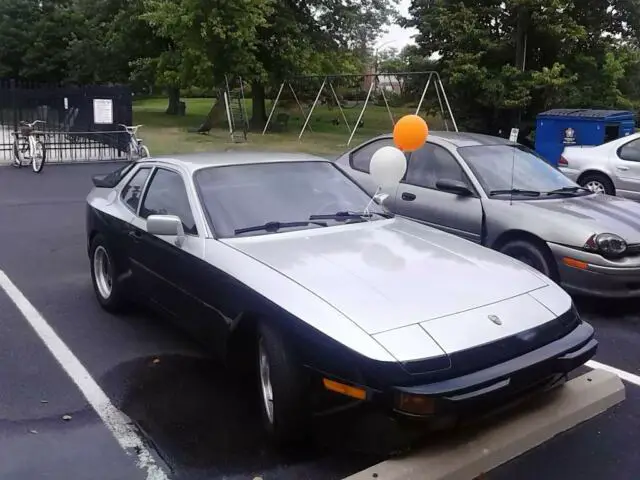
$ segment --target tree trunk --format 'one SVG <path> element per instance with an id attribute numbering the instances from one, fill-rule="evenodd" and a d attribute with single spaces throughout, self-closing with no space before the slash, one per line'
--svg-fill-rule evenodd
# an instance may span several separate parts
<path id="1" fill-rule="evenodd" d="M 227 123 L 226 111 L 224 99 L 224 92 L 221 88 L 218 93 L 216 101 L 213 104 L 203 122 L 197 130 L 197 133 L 208 133 L 213 127 L 221 127 Z"/>
<path id="2" fill-rule="evenodd" d="M 180 89 L 175 87 L 171 87 L 168 91 L 168 95 L 169 103 L 165 113 L 169 115 L 178 115 L 180 110 Z"/>
<path id="3" fill-rule="evenodd" d="M 263 84 L 259 82 L 252 82 L 252 116 L 250 124 L 252 130 L 262 130 L 266 123 L 267 118 L 266 109 L 265 89 Z"/>

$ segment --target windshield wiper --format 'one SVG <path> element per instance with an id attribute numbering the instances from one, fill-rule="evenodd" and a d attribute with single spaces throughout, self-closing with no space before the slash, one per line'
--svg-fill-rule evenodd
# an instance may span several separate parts
<path id="1" fill-rule="evenodd" d="M 571 195 L 576 193 L 580 190 L 586 191 L 590 192 L 590 190 L 586 188 L 578 186 L 567 186 L 547 192 L 546 191 L 546 195 L 565 194 Z"/>
<path id="2" fill-rule="evenodd" d="M 333 214 L 323 214 L 311 215 L 308 220 L 324 220 L 333 219 L 338 221 L 355 220 L 363 220 L 371 217 L 376 214 L 385 218 L 392 218 L 392 215 L 384 213 L 378 212 L 360 212 L 344 211 L 340 211 Z"/>
<path id="3" fill-rule="evenodd" d="M 235 235 L 259 231 L 276 232 L 282 228 L 286 228 L 303 227 L 312 224 L 318 225 L 324 227 L 328 226 L 326 222 L 301 221 L 291 222 L 286 222 L 273 221 L 260 225 L 259 225 L 237 229 L 234 232 Z"/>
<path id="4" fill-rule="evenodd" d="M 521 195 L 526 196 L 537 197 L 541 195 L 540 191 L 529 190 L 517 189 L 513 189 L 499 190 L 494 190 L 489 193 L 490 196 L 499 195 Z"/>

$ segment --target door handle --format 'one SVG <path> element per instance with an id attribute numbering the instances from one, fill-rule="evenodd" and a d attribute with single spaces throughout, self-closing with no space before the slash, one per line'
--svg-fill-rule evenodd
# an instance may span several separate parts
<path id="1" fill-rule="evenodd" d="M 404 192 L 401 194 L 401 198 L 406 201 L 412 201 L 416 199 L 416 195 L 408 192 Z"/>
<path id="2" fill-rule="evenodd" d="M 136 230 L 132 230 L 128 232 L 128 236 L 134 240 L 134 241 L 138 241 L 142 239 L 142 233 Z"/>
<path id="3" fill-rule="evenodd" d="M 620 166 L 616 167 L 616 168 L 621 171 L 625 171 L 629 170 L 629 167 L 623 166 Z"/>

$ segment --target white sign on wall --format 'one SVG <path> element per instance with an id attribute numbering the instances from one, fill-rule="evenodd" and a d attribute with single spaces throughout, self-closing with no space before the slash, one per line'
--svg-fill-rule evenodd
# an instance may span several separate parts
<path id="1" fill-rule="evenodd" d="M 509 142 L 517 143 L 518 138 L 519 134 L 519 129 L 517 128 L 512 128 L 510 134 Z"/>
<path id="2" fill-rule="evenodd" d="M 110 99 L 93 99 L 94 124 L 113 124 L 113 101 Z"/>

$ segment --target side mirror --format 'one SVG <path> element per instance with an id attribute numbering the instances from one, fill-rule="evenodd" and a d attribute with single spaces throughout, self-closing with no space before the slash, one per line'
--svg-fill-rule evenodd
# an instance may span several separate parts
<path id="1" fill-rule="evenodd" d="M 441 179 L 436 182 L 436 188 L 440 190 L 452 193 L 463 196 L 469 196 L 473 194 L 472 190 L 465 183 L 461 181 L 448 179 Z"/>
<path id="2" fill-rule="evenodd" d="M 174 215 L 150 215 L 147 219 L 147 231 L 149 234 L 161 236 L 176 236 L 175 245 L 181 246 L 185 237 L 183 226 L 180 218 Z"/>

